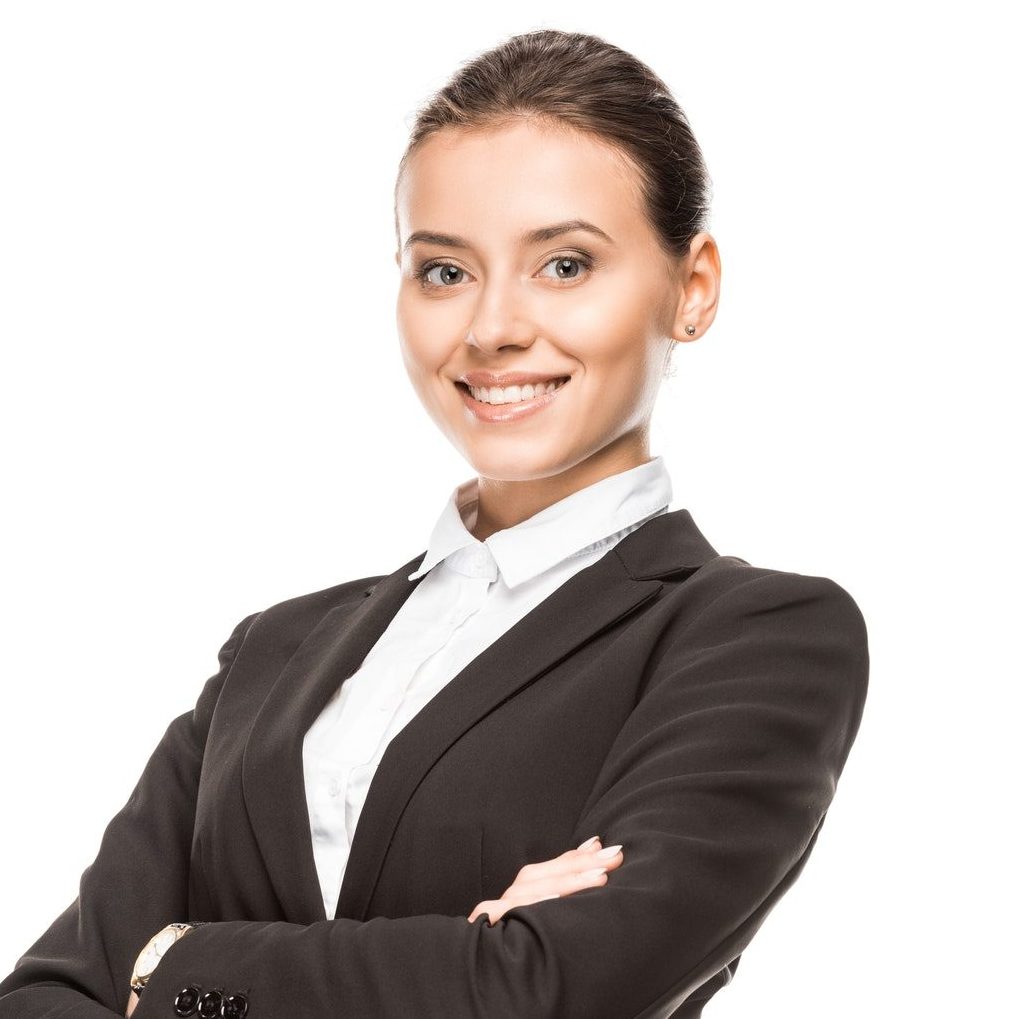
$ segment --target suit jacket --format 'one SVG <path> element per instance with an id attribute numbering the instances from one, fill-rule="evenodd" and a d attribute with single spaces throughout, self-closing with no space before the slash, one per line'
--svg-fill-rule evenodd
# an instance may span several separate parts
<path id="1" fill-rule="evenodd" d="M 705 1000 L 730 980 L 744 949 L 813 850 L 862 717 L 869 666 L 866 625 L 853 597 L 831 579 L 760 567 L 713 550 L 685 508 L 651 519 L 552 594 L 464 668 L 392 741 L 380 763 L 357 827 L 334 918 L 325 915 L 314 863 L 302 770 L 302 737 L 339 684 L 352 675 L 417 583 L 406 580 L 425 553 L 386 576 L 364 578 L 278 603 L 237 623 L 193 709 L 171 721 L 124 808 L 108 823 L 96 858 L 81 876 L 79 895 L 26 952 L 0 986 L 1 1019 L 105 1019 L 125 1012 L 134 960 L 147 939 L 169 921 L 207 920 L 169 948 L 142 996 L 134 1019 L 171 1019 L 179 990 L 189 985 L 245 995 L 248 1019 L 327 1016 L 374 1017 L 651 1019 L 699 1016 Z M 623 846 L 624 860 L 603 886 L 512 909 L 496 924 L 465 919 L 479 900 L 499 898 L 524 864 L 555 857 L 593 835 Z"/>

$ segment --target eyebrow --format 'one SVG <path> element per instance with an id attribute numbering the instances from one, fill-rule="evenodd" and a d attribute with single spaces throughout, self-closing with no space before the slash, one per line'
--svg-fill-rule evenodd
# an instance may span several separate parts
<path id="1" fill-rule="evenodd" d="M 601 238 L 611 244 L 615 243 L 607 233 L 592 223 L 582 219 L 573 219 L 526 231 L 521 235 L 520 240 L 526 244 L 535 244 L 550 240 L 563 234 L 575 231 L 587 231 Z M 405 242 L 403 250 L 406 251 L 412 244 L 420 242 L 455 248 L 469 248 L 469 242 L 458 236 L 426 230 L 419 230 L 412 233 Z"/>

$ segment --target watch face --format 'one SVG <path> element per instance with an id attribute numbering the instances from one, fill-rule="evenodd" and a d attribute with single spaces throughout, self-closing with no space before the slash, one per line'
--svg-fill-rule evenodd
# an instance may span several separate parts
<path id="1" fill-rule="evenodd" d="M 177 932 L 173 929 L 164 929 L 151 939 L 140 955 L 136 968 L 136 973 L 139 978 L 146 978 L 152 973 L 165 951 L 177 940 Z"/>

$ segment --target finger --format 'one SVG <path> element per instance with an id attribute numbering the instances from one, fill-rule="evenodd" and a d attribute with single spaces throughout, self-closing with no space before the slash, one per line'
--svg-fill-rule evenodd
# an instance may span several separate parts
<path id="1" fill-rule="evenodd" d="M 560 898 L 558 894 L 544 896 L 528 897 L 521 900 L 511 900 L 504 898 L 497 900 L 487 900 L 477 905 L 469 918 L 469 922 L 473 922 L 486 912 L 489 918 L 489 924 L 493 925 L 501 919 L 507 911 L 513 908 L 537 902 Z"/>
<path id="2" fill-rule="evenodd" d="M 551 860 L 525 865 L 518 873 L 516 883 L 527 884 L 559 875 L 570 875 L 603 865 L 611 869 L 622 863 L 621 844 L 604 848 L 597 846 L 584 850 L 570 850 Z"/>
<path id="3" fill-rule="evenodd" d="M 469 922 L 475 922 L 482 914 L 487 912 L 491 917 L 491 913 L 496 909 L 496 904 L 497 900 L 484 900 L 476 905 L 468 918 Z"/>
<path id="4" fill-rule="evenodd" d="M 518 902 L 537 901 L 544 897 L 554 895 L 568 895 L 585 888 L 601 886 L 607 883 L 609 868 L 604 866 L 563 874 L 554 875 L 540 880 L 514 884 L 502 896 L 503 901 Z"/>
<path id="5" fill-rule="evenodd" d="M 543 878 L 556 873 L 569 873 L 576 870 L 578 864 L 602 850 L 601 838 L 595 835 L 586 841 L 581 843 L 576 849 L 570 849 L 549 860 L 542 860 L 537 863 L 525 864 L 517 874 L 517 882 L 526 882 Z"/>
<path id="6" fill-rule="evenodd" d="M 562 861 L 568 864 L 585 864 L 589 861 L 594 860 L 596 866 L 600 866 L 610 860 L 616 861 L 623 848 L 621 844 L 615 844 L 604 848 L 599 842 L 583 850 L 572 850 L 557 858 L 557 862 Z"/>
<path id="7" fill-rule="evenodd" d="M 623 863 L 622 846 L 606 847 L 612 851 L 609 856 L 598 856 L 602 849 L 594 852 L 572 850 L 553 860 L 538 864 L 528 865 L 521 869 L 510 889 L 520 889 L 554 891 L 559 890 L 559 885 L 569 889 L 576 875 L 603 866 L 609 871 L 614 870 Z"/>

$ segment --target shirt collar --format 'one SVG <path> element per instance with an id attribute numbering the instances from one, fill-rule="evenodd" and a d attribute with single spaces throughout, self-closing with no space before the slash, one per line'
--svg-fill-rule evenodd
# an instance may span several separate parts
<path id="1" fill-rule="evenodd" d="M 632 529 L 649 517 L 666 511 L 672 499 L 671 480 L 661 455 L 640 465 L 602 479 L 562 499 L 512 527 L 494 533 L 481 543 L 469 532 L 477 517 L 478 477 L 471 478 L 455 487 L 433 528 L 422 565 L 407 578 L 414 581 L 445 560 L 458 573 L 494 580 L 501 574 L 506 585 L 511 588 L 532 579 L 564 559 L 590 551 L 622 530 Z"/>

